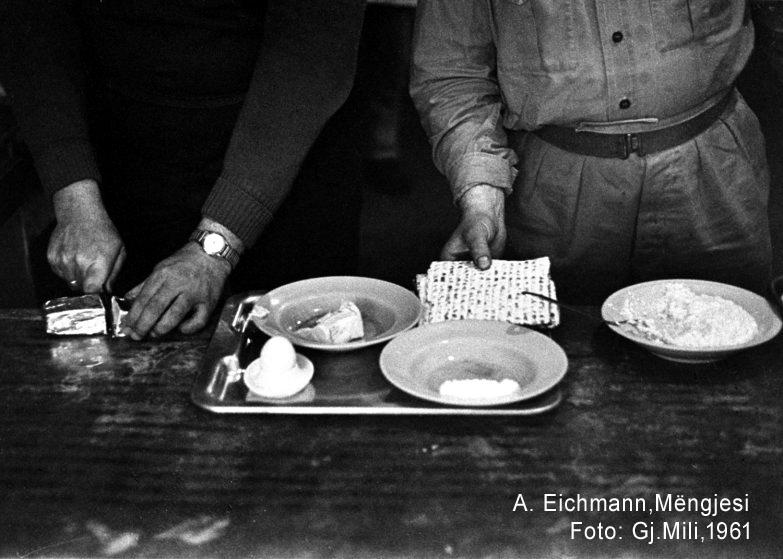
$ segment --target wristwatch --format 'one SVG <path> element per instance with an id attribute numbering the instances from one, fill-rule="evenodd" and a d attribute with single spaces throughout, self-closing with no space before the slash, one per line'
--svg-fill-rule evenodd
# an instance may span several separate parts
<path id="1" fill-rule="evenodd" d="M 207 255 L 225 259 L 231 265 L 232 269 L 238 264 L 240 256 L 236 249 L 232 248 L 224 236 L 218 232 L 200 229 L 196 229 L 191 235 L 189 240 L 197 243 Z"/>

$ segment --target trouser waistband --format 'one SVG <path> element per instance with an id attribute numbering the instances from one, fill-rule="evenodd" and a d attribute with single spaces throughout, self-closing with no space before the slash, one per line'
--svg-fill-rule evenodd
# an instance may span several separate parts
<path id="1" fill-rule="evenodd" d="M 614 133 L 608 134 L 589 131 L 578 131 L 574 128 L 550 125 L 538 129 L 532 132 L 543 140 L 557 147 L 570 152 L 588 156 L 627 159 L 632 152 L 642 156 L 666 150 L 679 145 L 695 137 L 711 126 L 731 103 L 735 102 L 736 98 L 731 88 L 728 93 L 711 107 L 689 119 L 675 125 L 652 131 L 623 134 Z"/>

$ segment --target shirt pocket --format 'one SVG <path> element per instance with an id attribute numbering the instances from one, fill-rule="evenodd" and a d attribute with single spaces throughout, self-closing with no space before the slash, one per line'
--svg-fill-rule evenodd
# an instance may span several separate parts
<path id="1" fill-rule="evenodd" d="M 719 42 L 722 37 L 742 24 L 744 17 L 744 3 L 736 0 L 650 0 L 650 7 L 657 48 L 661 53 L 685 46 L 697 41 Z"/>
<path id="2" fill-rule="evenodd" d="M 575 21 L 574 2 L 570 0 L 498 0 L 495 4 L 495 19 L 498 35 L 502 40 L 504 51 L 512 54 L 505 64 L 521 71 L 548 73 L 576 69 L 578 63 L 577 38 Z"/>

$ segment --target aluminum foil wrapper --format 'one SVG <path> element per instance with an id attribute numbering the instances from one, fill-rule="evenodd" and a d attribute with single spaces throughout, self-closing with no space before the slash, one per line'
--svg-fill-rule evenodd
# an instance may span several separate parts
<path id="1" fill-rule="evenodd" d="M 58 335 L 109 335 L 113 337 L 124 337 L 120 329 L 121 323 L 131 306 L 131 302 L 123 298 L 98 294 L 87 294 L 82 296 L 64 297 L 49 300 L 44 303 L 43 312 L 45 318 L 47 334 Z"/>
<path id="2" fill-rule="evenodd" d="M 46 333 L 56 335 L 105 335 L 109 332 L 106 317 L 106 308 L 99 294 L 89 294 L 75 297 L 64 297 L 51 300 L 44 303 L 43 310 L 46 322 Z"/>

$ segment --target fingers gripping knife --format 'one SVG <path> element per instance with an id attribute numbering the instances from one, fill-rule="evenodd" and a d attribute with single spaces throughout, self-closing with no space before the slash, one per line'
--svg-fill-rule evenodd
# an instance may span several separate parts
<path id="1" fill-rule="evenodd" d="M 104 293 L 100 294 L 88 294 L 80 296 L 56 298 L 45 302 L 43 308 L 47 334 L 60 335 L 108 335 L 112 337 L 123 337 L 120 327 L 123 319 L 130 309 L 132 301 L 124 298 Z"/>

